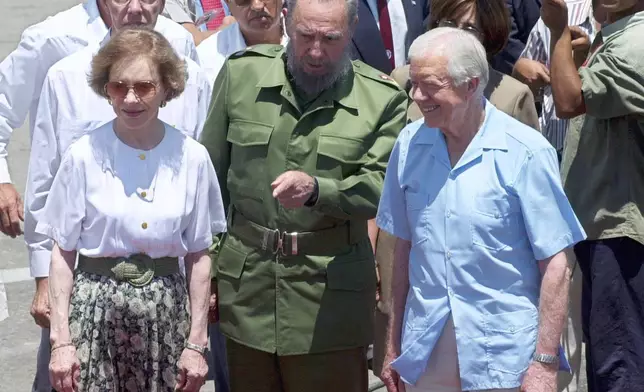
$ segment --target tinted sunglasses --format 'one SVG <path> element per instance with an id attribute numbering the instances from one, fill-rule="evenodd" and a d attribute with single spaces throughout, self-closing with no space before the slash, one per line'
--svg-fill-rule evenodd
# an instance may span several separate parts
<path id="1" fill-rule="evenodd" d="M 132 90 L 135 96 L 140 100 L 146 100 L 153 97 L 156 93 L 157 87 L 155 83 L 148 81 L 141 81 L 130 84 L 120 81 L 107 82 L 105 86 L 105 93 L 113 100 L 121 100 L 126 97 L 130 90 Z"/>

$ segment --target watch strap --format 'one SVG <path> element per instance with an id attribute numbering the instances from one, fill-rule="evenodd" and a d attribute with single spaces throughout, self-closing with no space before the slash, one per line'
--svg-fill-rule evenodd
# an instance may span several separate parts
<path id="1" fill-rule="evenodd" d="M 557 355 L 551 355 L 547 354 L 535 353 L 533 357 L 533 360 L 540 363 L 547 364 L 557 364 L 559 361 L 559 356 Z"/>
<path id="2" fill-rule="evenodd" d="M 207 355 L 206 354 L 208 347 L 206 346 L 202 346 L 191 343 L 186 341 L 184 346 L 187 350 L 188 349 L 198 352 L 203 355 Z"/>

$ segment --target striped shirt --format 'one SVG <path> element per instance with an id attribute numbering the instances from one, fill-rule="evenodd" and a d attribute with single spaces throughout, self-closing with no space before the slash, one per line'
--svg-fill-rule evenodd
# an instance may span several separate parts
<path id="1" fill-rule="evenodd" d="M 543 91 L 542 108 L 542 112 L 539 119 L 540 126 L 543 134 L 555 148 L 559 153 L 563 150 L 565 135 L 568 128 L 569 121 L 565 119 L 560 119 L 556 116 L 555 111 L 554 102 L 550 86 L 546 86 Z M 550 31 L 540 18 L 533 28 L 530 34 L 525 48 L 521 57 L 541 62 L 550 68 L 550 52 L 551 40 Z M 596 32 L 594 26 L 594 20 L 592 10 L 592 0 L 566 0 L 568 11 L 568 24 L 571 26 L 579 26 L 583 31 L 587 33 L 592 41 Z"/>

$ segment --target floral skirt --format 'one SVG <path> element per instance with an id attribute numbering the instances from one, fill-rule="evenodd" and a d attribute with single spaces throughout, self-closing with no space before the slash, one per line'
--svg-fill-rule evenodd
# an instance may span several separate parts
<path id="1" fill-rule="evenodd" d="M 80 391 L 173 391 L 176 383 L 177 363 L 182 353 L 189 329 L 190 321 L 188 309 L 188 298 L 185 278 L 180 274 L 156 278 L 147 286 L 137 287 L 102 276 L 76 271 L 71 299 L 69 323 L 72 340 L 77 348 L 77 355 L 81 365 Z"/>

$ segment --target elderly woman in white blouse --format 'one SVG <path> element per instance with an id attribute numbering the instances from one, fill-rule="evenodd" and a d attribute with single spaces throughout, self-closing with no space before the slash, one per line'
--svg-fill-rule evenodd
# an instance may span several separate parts
<path id="1" fill-rule="evenodd" d="M 204 382 L 207 366 L 205 358 L 210 277 L 210 260 L 207 251 L 212 242 L 212 235 L 224 231 L 226 224 L 216 174 L 204 147 L 156 117 L 160 106 L 182 93 L 186 78 L 186 68 L 163 36 L 151 30 L 129 29 L 113 37 L 94 57 L 89 81 L 94 91 L 109 100 L 116 114 L 116 119 L 83 136 L 67 150 L 51 188 L 43 216 L 38 222 L 37 231 L 55 240 L 50 269 L 51 331 L 52 353 L 50 367 L 52 386 L 58 391 L 198 391 Z M 180 273 L 178 260 L 185 256 L 186 277 Z"/>

